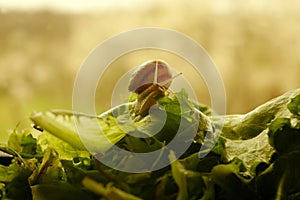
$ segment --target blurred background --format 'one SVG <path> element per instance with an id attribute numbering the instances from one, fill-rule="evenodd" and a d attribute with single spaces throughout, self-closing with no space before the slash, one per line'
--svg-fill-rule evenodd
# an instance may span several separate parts
<path id="1" fill-rule="evenodd" d="M 300 86 L 300 15 L 299 10 L 300 2 L 296 0 L 286 1 L 277 0 L 267 1 L 208 0 L 202 1 L 192 0 L 188 1 L 170 0 L 161 1 L 155 0 L 84 1 L 36 0 L 19 1 L 15 0 L 0 0 L 0 142 L 7 141 L 7 133 L 9 129 L 26 127 L 30 125 L 29 117 L 32 111 L 42 111 L 55 108 L 72 109 L 72 90 L 76 74 L 85 58 L 100 43 L 111 36 L 134 28 L 145 27 L 159 27 L 173 29 L 191 37 L 204 47 L 218 68 L 223 79 L 227 96 L 227 113 L 245 113 L 268 100 L 290 90 Z M 197 86 L 196 91 L 199 102 L 210 105 L 210 98 L 204 84 L 199 77 L 194 77 L 192 72 L 184 68 L 185 62 L 173 55 L 169 55 L 165 52 L 145 51 L 124 55 L 113 63 L 118 73 L 108 73 L 104 82 L 112 81 L 103 88 L 100 83 L 96 99 L 100 107 L 97 111 L 102 112 L 110 107 L 110 93 L 119 77 L 128 70 L 149 59 L 161 57 L 171 64 L 180 65 L 185 71 L 187 78 Z"/>

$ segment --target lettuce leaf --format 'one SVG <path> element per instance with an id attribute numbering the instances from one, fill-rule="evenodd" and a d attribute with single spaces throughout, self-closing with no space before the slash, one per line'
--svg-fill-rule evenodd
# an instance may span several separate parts
<path id="1" fill-rule="evenodd" d="M 216 143 L 213 141 L 203 142 L 207 134 L 213 135 L 217 117 L 210 115 L 210 109 L 191 101 L 184 90 L 169 96 L 157 98 L 158 105 L 151 110 L 148 115 L 136 121 L 128 121 L 132 103 L 123 104 L 98 116 L 59 110 L 35 113 L 31 117 L 37 128 L 45 131 L 41 132 L 29 128 L 20 132 L 16 131 L 12 132 L 7 144 L 0 144 L 0 150 L 11 156 L 9 165 L 0 165 L 0 199 L 116 199 L 199 199 L 203 200 L 216 199 L 288 199 L 292 200 L 300 198 L 300 173 L 299 169 L 300 151 L 300 128 L 299 107 L 300 88 L 287 93 L 264 104 L 244 115 L 225 115 L 225 126 Z M 171 165 L 159 170 L 133 174 L 116 170 L 104 165 L 92 156 L 99 150 L 105 152 L 103 157 L 111 158 L 113 154 L 114 162 L 121 165 L 142 165 L 142 163 L 130 163 L 110 150 L 112 143 L 128 151 L 137 152 L 150 152 L 160 148 L 164 149 L 161 156 L 166 156 L 171 160 Z M 179 132 L 180 140 L 188 143 L 192 132 L 196 130 L 192 143 L 185 153 L 178 158 L 175 150 L 166 148 L 166 144 L 171 141 L 178 130 L 181 120 L 188 125 L 185 129 Z M 85 130 L 85 136 L 78 135 L 75 124 L 76 119 L 80 130 Z M 94 152 L 88 152 L 86 146 L 87 142 Z M 151 137 L 145 138 L 138 138 L 138 133 Z M 166 123 L 160 122 L 165 112 Z M 158 157 L 153 162 L 154 166 L 162 157 Z M 160 130 L 157 134 L 153 134 L 156 130 Z M 83 136 L 86 143 L 81 142 Z M 210 149 L 210 145 L 215 145 Z"/>

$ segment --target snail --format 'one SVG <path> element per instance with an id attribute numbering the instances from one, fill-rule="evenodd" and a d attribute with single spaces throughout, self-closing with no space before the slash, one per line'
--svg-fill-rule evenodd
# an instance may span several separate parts
<path id="1" fill-rule="evenodd" d="M 172 80 L 179 75 L 182 75 L 180 73 L 173 77 L 169 65 L 165 61 L 161 60 L 150 60 L 139 66 L 136 70 L 132 75 L 129 82 L 128 90 L 137 94 L 137 100 L 133 108 L 133 114 L 136 116 L 144 116 L 148 111 L 150 107 L 156 104 L 155 97 L 162 95 L 166 95 L 166 93 L 171 84 Z"/>

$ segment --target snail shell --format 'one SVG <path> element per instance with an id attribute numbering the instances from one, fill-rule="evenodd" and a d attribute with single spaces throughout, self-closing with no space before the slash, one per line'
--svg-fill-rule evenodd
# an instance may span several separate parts
<path id="1" fill-rule="evenodd" d="M 136 69 L 133 73 L 130 79 L 128 89 L 132 92 L 139 94 L 142 92 L 151 85 L 154 84 L 158 84 L 164 81 L 168 80 L 172 78 L 172 74 L 170 69 L 168 65 L 165 61 L 161 60 L 151 60 L 144 63 Z M 166 88 L 170 86 L 171 82 L 169 82 L 162 86 Z M 157 72 L 157 78 L 155 78 L 155 77 L 156 65 L 158 69 Z M 156 79 L 157 83 L 154 83 Z"/>

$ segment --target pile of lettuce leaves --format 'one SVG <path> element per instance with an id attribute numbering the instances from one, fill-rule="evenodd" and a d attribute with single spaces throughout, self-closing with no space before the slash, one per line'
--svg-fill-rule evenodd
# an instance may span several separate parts
<path id="1" fill-rule="evenodd" d="M 155 111 L 135 121 L 120 123 L 132 104 L 128 103 L 114 108 L 96 118 L 86 114 L 55 110 L 43 112 L 33 113 L 31 119 L 34 123 L 34 128 L 12 131 L 6 144 L 1 144 L 0 149 L 3 156 L 0 157 L 0 199 L 92 199 L 121 200 L 149 199 L 176 200 L 186 199 L 209 200 L 215 199 L 248 200 L 285 199 L 292 200 L 300 199 L 300 89 L 295 89 L 265 103 L 248 113 L 241 115 L 225 115 L 222 131 L 218 137 L 214 137 L 214 130 L 218 125 L 218 117 L 211 115 L 211 110 L 207 107 L 191 101 L 184 90 L 169 96 L 158 97 L 157 101 L 160 107 Z M 170 164 L 160 169 L 137 173 L 126 172 L 104 165 L 93 152 L 88 151 L 76 131 L 74 118 L 80 118 L 80 123 L 89 128 L 88 120 L 95 118 L 110 141 L 119 147 L 128 151 L 142 153 L 164 148 L 163 154 L 170 159 Z M 175 151 L 166 147 L 176 133 L 182 120 L 191 123 L 191 128 L 197 123 L 197 133 L 188 149 L 182 155 L 177 156 Z M 96 148 L 100 147 L 103 153 L 101 158 L 113 158 L 112 162 L 117 166 L 124 166 L 133 164 L 143 166 L 143 162 L 130 163 L 128 158 L 121 156 L 110 150 L 109 144 L 101 143 L 101 137 L 90 128 L 84 139 Z M 159 108 L 163 108 L 167 116 L 163 127 L 158 133 L 150 137 L 140 138 L 126 133 L 135 131 L 131 123 L 135 123 L 135 126 L 145 127 L 145 135 L 154 127 L 147 126 L 151 120 L 151 124 L 160 123 L 154 119 L 161 114 Z M 193 119 L 193 113 L 200 113 L 200 119 Z M 160 161 L 160 157 L 153 161 L 153 166 Z M 191 142 L 185 140 L 184 134 L 181 135 L 183 142 Z M 204 140 L 211 137 L 211 142 Z"/>

